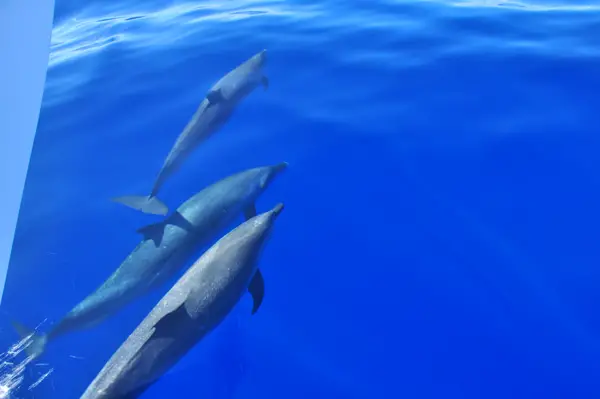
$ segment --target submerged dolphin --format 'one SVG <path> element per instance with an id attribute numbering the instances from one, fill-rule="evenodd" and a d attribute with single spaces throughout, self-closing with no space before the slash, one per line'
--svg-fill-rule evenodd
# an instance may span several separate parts
<path id="1" fill-rule="evenodd" d="M 27 349 L 29 355 L 36 357 L 42 354 L 48 341 L 69 332 L 93 326 L 114 314 L 132 301 L 159 286 L 179 272 L 189 258 L 201 247 L 206 245 L 231 224 L 243 212 L 247 220 L 256 215 L 255 201 L 277 175 L 286 168 L 287 162 L 275 165 L 255 168 L 232 175 L 213 184 L 188 199 L 170 216 L 163 221 L 143 227 L 137 231 L 144 235 L 143 239 L 119 267 L 100 287 L 72 309 L 48 334 L 34 334 L 32 343 Z M 21 336 L 29 336 L 33 331 L 14 321 L 13 325 Z"/>
<path id="2" fill-rule="evenodd" d="M 198 341 L 220 324 L 237 303 L 246 290 L 253 296 L 253 315 L 262 303 L 264 292 L 264 282 L 260 270 L 257 266 L 258 260 L 276 219 L 283 209 L 281 202 L 271 210 L 246 221 L 223 237 L 201 256 L 158 303 L 114 354 L 86 390 L 80 399 L 136 399 L 183 357 Z"/>
<path id="3" fill-rule="evenodd" d="M 243 63 L 223 77 L 211 88 L 193 116 L 177 139 L 169 153 L 155 181 L 152 191 L 149 196 L 126 196 L 114 198 L 112 200 L 145 213 L 165 215 L 168 211 L 168 207 L 157 198 L 158 193 L 164 183 L 179 167 L 188 156 L 199 144 L 210 136 L 228 120 L 237 105 L 261 83 L 267 89 L 268 80 L 261 70 L 266 60 L 266 50 L 263 50 Z"/>

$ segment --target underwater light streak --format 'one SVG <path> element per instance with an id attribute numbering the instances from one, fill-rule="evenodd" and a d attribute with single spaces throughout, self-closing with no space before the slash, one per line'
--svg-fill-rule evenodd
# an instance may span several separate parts
<path id="1" fill-rule="evenodd" d="M 16 357 L 25 351 L 33 342 L 32 340 L 33 334 L 30 334 L 14 344 L 5 352 L 0 354 L 0 399 L 10 399 L 12 393 L 20 387 L 23 382 L 25 369 L 33 360 L 34 356 L 27 356 L 22 362 L 15 362 Z M 51 374 L 55 370 L 52 368 L 45 373 L 29 386 L 28 390 L 33 390 Z"/>
<path id="2" fill-rule="evenodd" d="M 32 357 L 27 357 L 22 362 L 14 364 L 13 360 L 32 343 L 31 336 L 28 336 L 13 345 L 4 353 L 0 356 L 0 399 L 5 399 L 9 398 L 11 393 L 19 387 L 23 381 L 24 377 L 24 371 L 27 365 L 32 361 Z"/>

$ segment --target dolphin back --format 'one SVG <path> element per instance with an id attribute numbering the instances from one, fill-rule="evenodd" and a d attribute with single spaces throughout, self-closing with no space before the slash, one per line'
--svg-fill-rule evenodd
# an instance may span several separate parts
<path id="1" fill-rule="evenodd" d="M 266 50 L 263 50 L 241 64 L 218 81 L 211 89 L 206 97 L 210 104 L 217 104 L 225 102 L 229 102 L 236 103 L 240 101 L 261 84 L 266 90 L 269 85 L 269 81 L 263 71 L 263 66 L 266 60 Z"/>
<path id="2" fill-rule="evenodd" d="M 261 83 L 267 89 L 268 80 L 261 70 L 266 58 L 266 50 L 263 50 L 249 59 L 221 78 L 209 91 L 192 117 L 178 137 L 169 152 L 155 180 L 151 194 L 147 196 L 131 195 L 112 198 L 113 201 L 144 213 L 163 215 L 168 214 L 168 207 L 156 197 L 166 180 L 170 178 L 198 145 L 209 137 L 228 121 L 238 103 L 243 99 Z"/>
<path id="3" fill-rule="evenodd" d="M 263 289 L 261 274 L 259 287 L 251 275 L 258 272 L 256 266 L 260 254 L 268 237 L 274 221 L 284 207 L 279 203 L 275 208 L 246 221 L 225 235 L 198 259 L 159 302 L 113 355 L 84 393 L 82 399 L 102 398 L 106 396 L 94 396 L 94 392 L 107 392 L 106 398 L 137 398 L 136 394 L 143 392 L 172 367 L 208 333 L 218 326 L 239 300 L 246 289 L 254 296 L 257 288 Z"/>

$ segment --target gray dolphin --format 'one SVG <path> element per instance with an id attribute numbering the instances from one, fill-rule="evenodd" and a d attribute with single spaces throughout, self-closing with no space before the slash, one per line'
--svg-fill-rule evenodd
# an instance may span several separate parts
<path id="1" fill-rule="evenodd" d="M 34 334 L 32 343 L 27 349 L 29 355 L 36 357 L 42 354 L 48 341 L 69 332 L 91 327 L 111 316 L 135 299 L 149 292 L 172 278 L 185 264 L 188 259 L 201 247 L 209 244 L 242 213 L 249 219 L 256 215 L 255 201 L 277 175 L 286 168 L 287 162 L 275 165 L 255 168 L 232 175 L 209 186 L 187 200 L 171 215 L 163 221 L 143 227 L 137 231 L 145 235 L 143 239 L 108 279 L 91 294 L 77 305 L 47 334 Z M 21 336 L 29 336 L 33 331 L 13 320 L 13 326 Z"/>
<path id="2" fill-rule="evenodd" d="M 183 357 L 195 344 L 221 323 L 248 289 L 253 298 L 253 314 L 260 308 L 264 294 L 264 281 L 257 264 L 263 248 L 271 232 L 274 222 L 283 209 L 281 202 L 270 210 L 242 223 L 218 241 L 197 260 L 158 303 L 112 356 L 86 390 L 80 399 L 136 399 Z"/>
<path id="3" fill-rule="evenodd" d="M 168 207 L 156 197 L 164 182 L 180 167 L 183 162 L 200 143 L 209 137 L 228 120 L 237 105 L 261 83 L 267 89 L 269 81 L 263 73 L 262 68 L 266 60 L 266 49 L 246 61 L 224 76 L 211 88 L 193 116 L 177 139 L 169 153 L 156 179 L 150 196 L 125 196 L 113 198 L 112 200 L 145 213 L 164 215 L 168 213 Z"/>

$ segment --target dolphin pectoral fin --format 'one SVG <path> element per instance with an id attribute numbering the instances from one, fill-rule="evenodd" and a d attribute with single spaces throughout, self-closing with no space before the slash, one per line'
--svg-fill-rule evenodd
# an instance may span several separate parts
<path id="1" fill-rule="evenodd" d="M 254 203 L 248 205 L 246 209 L 244 211 L 244 216 L 246 220 L 248 220 L 256 216 L 257 212 L 256 211 L 256 207 Z"/>
<path id="2" fill-rule="evenodd" d="M 206 98 L 211 106 L 218 103 L 223 100 L 223 96 L 221 90 L 219 89 L 215 89 L 217 90 L 211 90 L 206 96 Z"/>
<path id="3" fill-rule="evenodd" d="M 135 231 L 143 235 L 145 240 L 149 240 L 149 239 L 153 240 L 156 247 L 160 246 L 164 234 L 165 222 L 161 221 L 156 223 L 145 225 Z"/>
<path id="4" fill-rule="evenodd" d="M 269 79 L 265 76 L 264 75 L 261 79 L 261 83 L 263 86 L 265 90 L 267 90 L 269 86 Z"/>
<path id="5" fill-rule="evenodd" d="M 187 322 L 191 319 L 185 307 L 185 302 L 182 302 L 176 309 L 162 317 L 154 326 L 154 331 L 151 338 L 171 338 L 182 328 L 186 328 Z"/>
<path id="6" fill-rule="evenodd" d="M 264 295 L 264 280 L 261 273 L 260 269 L 257 269 L 249 285 L 248 290 L 251 295 L 253 299 L 253 305 L 252 314 L 256 313 L 261 305 Z"/>
<path id="7" fill-rule="evenodd" d="M 114 202 L 120 203 L 128 207 L 135 209 L 144 213 L 160 215 L 166 215 L 168 212 L 168 207 L 161 201 L 157 197 L 153 196 L 124 196 L 120 197 L 110 198 Z"/>

